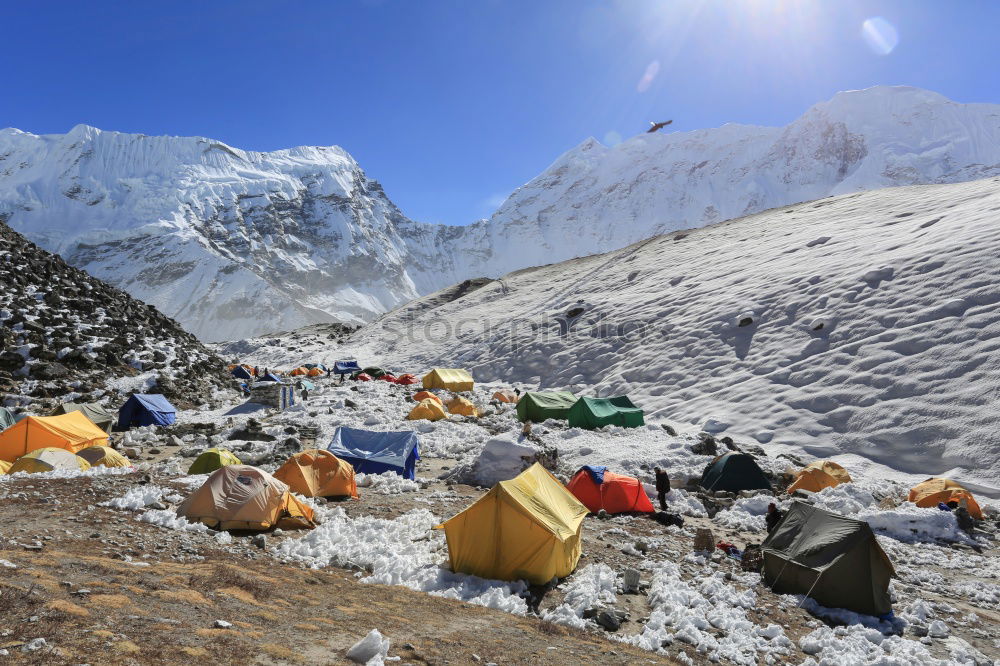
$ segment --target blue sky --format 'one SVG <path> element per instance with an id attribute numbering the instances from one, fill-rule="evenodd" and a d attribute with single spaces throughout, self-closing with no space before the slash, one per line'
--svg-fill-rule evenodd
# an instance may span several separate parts
<path id="1" fill-rule="evenodd" d="M 645 130 L 649 120 L 674 119 L 671 129 L 683 131 L 734 122 L 782 126 L 839 90 L 901 83 L 928 88 L 961 102 L 1000 102 L 999 2 L 717 0 L 383 0 L 103 2 L 4 3 L 0 10 L 5 64 L 0 99 L 0 124 L 38 133 L 64 132 L 79 122 L 127 132 L 209 136 L 241 148 L 267 150 L 305 144 L 339 144 L 348 150 L 410 218 L 461 225 L 489 215 L 506 194 L 538 174 L 563 152 L 592 136 L 609 143 Z M 883 21 L 865 39 L 862 24 L 875 16 Z"/>

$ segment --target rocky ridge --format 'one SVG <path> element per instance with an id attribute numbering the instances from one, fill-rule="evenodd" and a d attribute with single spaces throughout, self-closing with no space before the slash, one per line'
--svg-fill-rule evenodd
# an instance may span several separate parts
<path id="1" fill-rule="evenodd" d="M 0 394 L 5 407 L 43 413 L 56 404 L 71 400 L 94 401 L 109 400 L 116 408 L 126 394 L 136 391 L 164 393 L 179 408 L 205 404 L 219 391 L 235 387 L 232 377 L 225 371 L 224 362 L 178 324 L 155 309 L 69 265 L 62 258 L 42 250 L 0 221 L 0 312 Z"/>

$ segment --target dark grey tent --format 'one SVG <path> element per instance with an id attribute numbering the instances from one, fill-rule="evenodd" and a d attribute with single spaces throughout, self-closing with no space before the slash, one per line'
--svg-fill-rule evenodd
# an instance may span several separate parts
<path id="1" fill-rule="evenodd" d="M 737 492 L 745 490 L 764 489 L 771 489 L 770 483 L 752 456 L 748 454 L 735 452 L 728 452 L 712 461 L 705 469 L 699 485 L 704 488 L 711 491 L 724 491 Z"/>
<path id="2" fill-rule="evenodd" d="M 826 607 L 841 608 L 868 615 L 882 615 L 892 610 L 888 588 L 890 578 L 895 576 L 893 565 L 878 543 L 869 523 L 836 514 L 800 501 L 795 501 L 762 544 L 764 581 L 778 594 L 804 594 Z"/>
<path id="3" fill-rule="evenodd" d="M 74 411 L 80 411 L 91 421 L 106 432 L 110 433 L 117 417 L 99 404 L 95 403 L 65 403 L 58 406 L 51 414 L 53 416 L 65 414 Z"/>

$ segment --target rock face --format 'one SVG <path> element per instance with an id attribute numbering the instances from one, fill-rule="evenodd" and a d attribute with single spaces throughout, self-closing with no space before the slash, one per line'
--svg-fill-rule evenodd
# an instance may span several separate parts
<path id="1" fill-rule="evenodd" d="M 223 362 L 176 323 L 151 307 L 65 263 L 61 258 L 42 250 L 0 221 L 0 348 L 0 398 L 6 406 L 23 406 L 39 414 L 72 394 L 85 401 L 109 398 L 108 405 L 117 408 L 124 393 L 136 391 L 164 393 L 178 408 L 206 403 L 217 390 L 236 386 Z"/>
<path id="2" fill-rule="evenodd" d="M 130 135 L 79 125 L 64 135 L 39 136 L 12 129 L 0 130 L 0 208 L 15 229 L 73 264 L 155 306 L 205 341 L 231 340 L 331 321 L 357 325 L 414 298 L 473 277 L 497 277 L 511 271 L 612 250 L 665 232 L 696 227 L 789 204 L 867 189 L 913 184 L 967 181 L 1000 173 L 1000 105 L 956 104 L 935 93 L 907 87 L 882 87 L 839 94 L 783 128 L 731 125 L 695 132 L 642 134 L 610 148 L 591 138 L 562 156 L 542 174 L 515 191 L 491 218 L 463 227 L 422 224 L 408 219 L 345 151 L 337 147 L 302 147 L 265 153 L 240 150 L 207 138 Z"/>

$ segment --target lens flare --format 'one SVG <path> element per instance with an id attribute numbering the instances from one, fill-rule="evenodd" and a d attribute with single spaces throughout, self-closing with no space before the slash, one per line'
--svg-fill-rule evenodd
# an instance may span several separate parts
<path id="1" fill-rule="evenodd" d="M 650 88 L 660 69 L 660 63 L 657 59 L 648 64 L 644 73 L 637 85 L 637 91 L 640 93 L 644 93 Z"/>
<path id="2" fill-rule="evenodd" d="M 888 21 L 881 17 L 873 17 L 864 21 L 862 25 L 862 35 L 869 47 L 875 53 L 879 55 L 887 55 L 891 53 L 898 44 L 899 40 L 898 30 Z"/>

